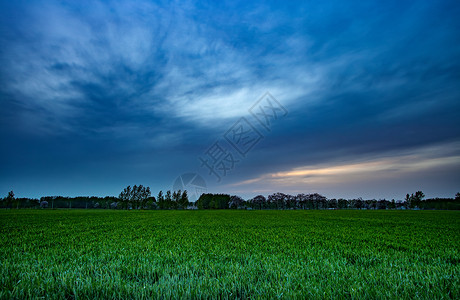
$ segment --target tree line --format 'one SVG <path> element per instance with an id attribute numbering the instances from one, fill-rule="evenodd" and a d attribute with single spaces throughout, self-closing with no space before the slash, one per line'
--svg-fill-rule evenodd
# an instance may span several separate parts
<path id="1" fill-rule="evenodd" d="M 364 200 L 362 198 L 352 199 L 329 199 L 324 196 L 317 193 L 292 195 L 283 193 L 275 193 L 268 196 L 258 195 L 251 199 L 245 200 L 238 196 L 231 196 L 227 194 L 203 194 L 196 203 L 197 209 L 268 209 L 320 209 L 456 209 L 460 209 L 460 193 L 456 194 L 455 198 L 438 198 L 424 199 L 425 195 L 420 190 L 414 194 L 408 195 L 404 201 L 400 200 L 396 201 L 394 199 L 390 201 L 385 199 L 375 200 L 376 199 Z"/>
<path id="2" fill-rule="evenodd" d="M 18 209 L 23 208 L 53 208 L 120 209 L 240 209 L 276 209 L 280 210 L 293 209 L 439 209 L 460 210 L 460 193 L 455 194 L 455 198 L 435 198 L 425 199 L 424 193 L 420 191 L 411 194 L 407 194 L 404 200 L 369 199 L 365 201 L 361 198 L 351 199 L 330 199 L 317 193 L 292 195 L 278 192 L 267 196 L 259 195 L 246 200 L 236 195 L 206 193 L 201 195 L 196 202 L 190 202 L 186 190 L 159 192 L 157 197 L 151 195 L 151 189 L 142 185 L 127 186 L 117 197 L 113 196 L 99 197 L 94 196 L 80 197 L 46 196 L 39 199 L 31 198 L 16 198 L 13 191 L 10 191 L 6 197 L 0 199 L 0 208 Z"/>

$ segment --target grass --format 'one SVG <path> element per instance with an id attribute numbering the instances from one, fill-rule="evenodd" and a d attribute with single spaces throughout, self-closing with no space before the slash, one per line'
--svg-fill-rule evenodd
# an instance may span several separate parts
<path id="1" fill-rule="evenodd" d="M 200 298 L 388 298 L 460 299 L 460 212 L 452 211 L 124 211 L 102 210 L 1 210 L 0 215 L 0 299 L 49 298 Z"/>

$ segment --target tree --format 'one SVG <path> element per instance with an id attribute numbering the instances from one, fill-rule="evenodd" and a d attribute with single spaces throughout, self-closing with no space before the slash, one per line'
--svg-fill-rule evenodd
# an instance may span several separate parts
<path id="1" fill-rule="evenodd" d="M 169 189 L 166 193 L 165 198 L 165 208 L 170 209 L 172 206 L 172 197 L 171 192 Z"/>
<path id="2" fill-rule="evenodd" d="M 417 191 L 414 196 L 414 201 L 416 206 L 420 206 L 421 202 L 425 196 L 423 192 L 421 191 Z"/>
<path id="3" fill-rule="evenodd" d="M 113 207 L 112 204 L 112 203 L 116 203 L 118 199 L 116 198 L 118 197 L 111 196 L 108 196 L 104 197 L 104 202 L 103 200 L 105 207 L 106 208 L 108 209 Z"/>
<path id="4" fill-rule="evenodd" d="M 377 209 L 385 209 L 389 208 L 389 204 L 390 202 L 385 199 L 380 199 L 379 201 L 378 199 L 377 205 Z"/>
<path id="5" fill-rule="evenodd" d="M 318 204 L 318 206 L 320 209 L 324 209 L 327 208 L 327 199 L 326 197 L 321 195 L 317 193 L 314 194 L 314 198 Z"/>
<path id="6" fill-rule="evenodd" d="M 180 202 L 182 195 L 182 191 L 180 190 L 176 191 L 174 191 L 172 197 L 172 208 L 175 209 L 179 207 L 180 207 Z"/>
<path id="7" fill-rule="evenodd" d="M 199 198 L 196 202 L 196 207 L 197 205 L 198 209 L 208 209 L 210 208 L 210 204 L 212 200 L 213 196 L 213 194 L 207 193 L 202 193 Z"/>
<path id="8" fill-rule="evenodd" d="M 119 198 L 120 202 L 122 203 L 122 207 L 126 209 L 131 205 L 132 208 L 134 208 L 138 209 L 144 205 L 151 194 L 150 189 L 149 187 L 145 187 L 142 185 L 137 186 L 137 185 L 132 186 L 134 187 L 129 186 L 127 187 L 120 193 Z"/>
<path id="9" fill-rule="evenodd" d="M 200 209 L 225 209 L 229 208 L 230 199 L 230 195 L 226 194 L 214 194 L 209 193 L 205 194 L 202 194 L 198 200 L 196 202 L 196 206 Z"/>
<path id="10" fill-rule="evenodd" d="M 146 208 L 151 196 L 151 192 L 149 187 L 146 187 L 140 191 L 141 195 L 141 199 L 140 200 L 141 204 L 141 208 Z"/>
<path id="11" fill-rule="evenodd" d="M 301 193 L 296 196 L 296 202 L 299 204 L 302 209 L 306 209 L 308 197 L 305 194 Z"/>
<path id="12" fill-rule="evenodd" d="M 123 192 L 124 198 L 121 193 L 120 196 L 121 200 L 122 198 L 123 208 L 126 209 L 132 208 L 131 204 L 132 200 L 133 190 L 134 186 L 132 189 L 131 186 L 128 186 Z M 137 186 L 136 187 L 137 189 Z"/>
<path id="13" fill-rule="evenodd" d="M 298 205 L 297 197 L 292 195 L 287 194 L 285 199 L 286 203 L 286 207 L 289 209 L 297 209 Z"/>
<path id="14" fill-rule="evenodd" d="M 165 200 L 163 194 L 163 193 L 160 189 L 157 199 L 158 203 L 158 207 L 161 209 L 164 209 L 165 207 Z"/>
<path id="15" fill-rule="evenodd" d="M 408 209 L 409 208 L 413 208 L 415 207 L 414 198 L 413 194 L 409 195 L 410 194 L 406 194 L 405 200 L 407 204 Z"/>
<path id="16" fill-rule="evenodd" d="M 181 208 L 185 208 L 183 209 L 187 208 L 187 207 L 189 203 L 188 197 L 187 190 L 184 190 L 181 196 L 180 195 L 179 206 Z"/>
<path id="17" fill-rule="evenodd" d="M 151 196 L 147 198 L 146 204 L 146 208 L 155 209 L 157 207 L 156 198 L 153 196 Z"/>
<path id="18" fill-rule="evenodd" d="M 278 209 L 284 209 L 286 205 L 287 195 L 283 193 L 278 192 L 271 195 L 269 195 L 267 200 L 270 205 L 275 207 Z M 253 200 L 257 197 L 262 196 L 260 195 L 258 196 L 256 196 Z M 264 204 L 265 202 L 265 196 L 264 198 Z"/>
<path id="19" fill-rule="evenodd" d="M 328 208 L 334 208 L 334 209 L 338 208 L 338 201 L 335 199 L 330 199 L 328 202 Z"/>
<path id="20" fill-rule="evenodd" d="M 368 199 L 370 200 L 365 200 L 365 202 L 367 206 L 368 209 L 377 209 L 377 200 L 373 199 Z"/>
<path id="21" fill-rule="evenodd" d="M 362 209 L 364 204 L 364 202 L 362 198 L 360 197 L 356 199 L 353 199 L 352 201 L 353 205 L 351 206 L 357 209 Z"/>
<path id="22" fill-rule="evenodd" d="M 455 199 L 457 201 L 459 201 L 460 199 L 460 192 L 458 192 L 457 194 L 456 192 Z"/>
<path id="23" fill-rule="evenodd" d="M 177 191 L 173 191 L 172 196 L 172 200 L 174 201 L 178 201 L 179 198 L 178 198 L 180 195 L 180 190 L 179 193 Z"/>
<path id="24" fill-rule="evenodd" d="M 263 209 L 261 208 L 265 205 L 266 201 L 266 198 L 262 195 L 258 195 L 254 197 L 251 202 L 255 205 L 259 207 L 259 209 Z"/>
<path id="25" fill-rule="evenodd" d="M 241 197 L 234 195 L 230 197 L 229 208 L 234 209 L 238 209 L 244 202 L 244 201 Z"/>
<path id="26" fill-rule="evenodd" d="M 394 209 L 396 208 L 396 204 L 395 199 L 392 199 L 390 203 L 389 201 L 387 208 L 388 206 L 388 209 Z"/>
<path id="27" fill-rule="evenodd" d="M 342 198 L 341 198 L 339 199 L 338 200 L 338 209 L 344 209 L 348 208 L 348 204 L 349 204 L 347 200 Z"/>
<path id="28" fill-rule="evenodd" d="M 312 203 L 313 207 L 316 209 L 322 209 L 327 207 L 327 198 L 317 193 L 313 193 L 315 194 L 309 194 L 308 197 L 308 201 Z"/>
<path id="29" fill-rule="evenodd" d="M 228 209 L 230 200 L 230 195 L 226 194 L 214 194 L 213 197 L 212 201 L 214 205 L 213 208 L 218 209 Z"/>
<path id="30" fill-rule="evenodd" d="M 131 205 L 132 210 L 133 209 L 137 209 L 138 204 L 139 200 L 139 194 L 137 192 L 139 188 L 137 185 L 134 185 L 131 191 L 131 196 L 130 194 L 129 200 L 128 200 Z"/>
<path id="31" fill-rule="evenodd" d="M 121 205 L 121 206 L 123 209 L 127 209 L 131 196 L 132 193 L 131 186 L 128 186 L 120 193 L 119 198 Z"/>
<path id="32" fill-rule="evenodd" d="M 12 205 L 15 200 L 15 196 L 13 191 L 9 191 L 11 192 L 8 192 L 8 194 L 6 198 L 6 203 L 7 207 L 13 206 Z"/>
<path id="33" fill-rule="evenodd" d="M 410 194 L 412 195 L 407 194 L 405 199 L 408 207 L 411 208 L 417 207 L 420 206 L 421 202 L 425 196 L 423 192 L 422 191 L 418 191 L 414 194 Z"/>

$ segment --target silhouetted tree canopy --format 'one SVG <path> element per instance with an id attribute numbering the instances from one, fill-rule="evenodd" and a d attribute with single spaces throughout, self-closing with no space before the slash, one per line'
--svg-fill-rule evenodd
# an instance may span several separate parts
<path id="1" fill-rule="evenodd" d="M 115 209 L 186 209 L 190 208 L 207 209 L 439 209 L 460 210 L 460 193 L 456 193 L 454 198 L 435 198 L 425 199 L 425 194 L 421 191 L 406 195 L 405 201 L 400 200 L 372 199 L 363 200 L 362 198 L 350 199 L 328 199 L 324 196 L 317 193 L 308 194 L 302 193 L 295 195 L 291 195 L 283 193 L 273 193 L 266 198 L 264 195 L 258 195 L 247 201 L 236 195 L 231 196 L 227 194 L 215 194 L 209 193 L 201 195 L 196 203 L 189 203 L 187 191 L 172 191 L 168 190 L 165 195 L 160 189 L 157 198 L 151 196 L 150 188 L 139 185 L 125 187 L 118 197 L 110 196 L 103 197 L 89 196 L 68 197 L 58 196 L 46 196 L 39 199 L 27 198 L 16 198 L 13 191 L 10 191 L 6 197 L 0 199 L 0 208 L 50 208 L 54 209 L 58 208 Z"/>

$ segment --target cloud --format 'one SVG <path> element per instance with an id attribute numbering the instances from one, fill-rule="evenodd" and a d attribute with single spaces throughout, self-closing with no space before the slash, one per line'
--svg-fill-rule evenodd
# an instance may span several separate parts
<path id="1" fill-rule="evenodd" d="M 455 170 L 460 168 L 460 143 L 453 143 L 424 147 L 410 151 L 404 151 L 382 154 L 378 157 L 367 157 L 344 163 L 326 163 L 297 167 L 286 170 L 281 170 L 271 173 L 266 173 L 254 178 L 227 184 L 227 188 L 240 191 L 246 194 L 255 194 L 263 190 L 269 193 L 280 191 L 303 192 L 321 190 L 328 193 L 330 197 L 344 197 L 347 192 L 339 194 L 343 187 L 352 186 L 358 182 L 362 185 L 386 185 L 389 181 L 393 184 L 415 177 L 419 179 L 421 175 L 429 178 L 444 169 Z M 380 196 L 395 197 L 395 190 L 385 191 L 380 191 Z M 421 186 L 426 185 L 426 179 L 418 182 Z"/>

